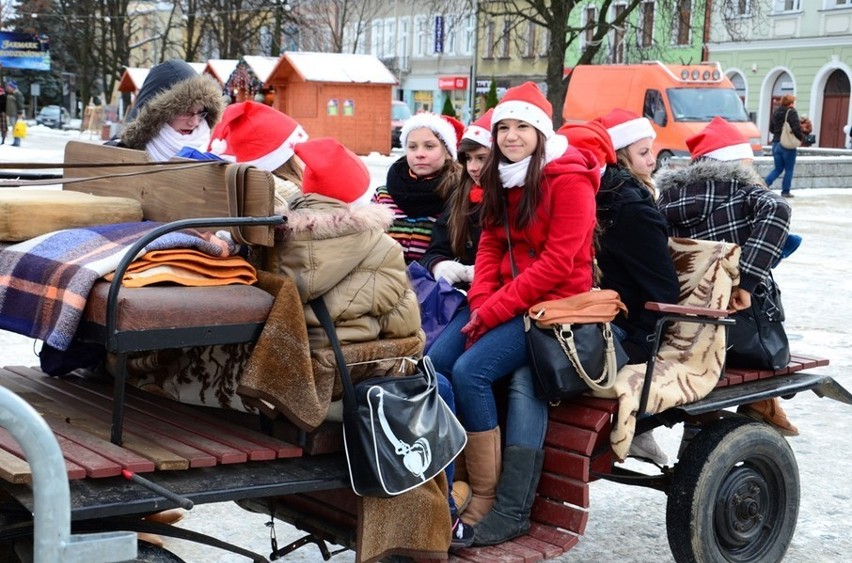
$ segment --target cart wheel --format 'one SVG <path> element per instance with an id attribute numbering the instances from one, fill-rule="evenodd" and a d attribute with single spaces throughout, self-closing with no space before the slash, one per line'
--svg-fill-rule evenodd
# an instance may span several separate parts
<path id="1" fill-rule="evenodd" d="M 676 563 L 752 563 L 770 561 L 781 561 L 790 544 L 797 520 L 800 493 L 798 467 L 793 453 L 787 441 L 768 425 L 737 417 L 723 419 L 709 426 L 696 436 L 676 465 L 668 493 L 666 522 L 669 544 Z"/>
<path id="2" fill-rule="evenodd" d="M 147 542 L 138 541 L 137 557 L 134 563 L 185 563 L 184 560 L 165 548 L 159 547 Z"/>

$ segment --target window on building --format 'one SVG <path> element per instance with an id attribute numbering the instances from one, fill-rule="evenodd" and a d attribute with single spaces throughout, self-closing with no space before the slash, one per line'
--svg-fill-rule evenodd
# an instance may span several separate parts
<path id="1" fill-rule="evenodd" d="M 380 57 L 382 56 L 382 20 L 374 20 L 371 22 L 370 37 L 370 54 Z"/>
<path id="2" fill-rule="evenodd" d="M 410 20 L 407 16 L 403 18 L 400 18 L 398 26 L 397 56 L 399 57 L 399 67 L 402 69 L 408 69 L 408 61 L 410 53 L 409 38 L 410 40 Z"/>
<path id="3" fill-rule="evenodd" d="M 493 20 L 489 20 L 485 27 L 485 44 L 483 49 L 485 58 L 494 58 L 495 42 L 495 24 Z"/>
<path id="4" fill-rule="evenodd" d="M 537 44 L 536 43 L 536 39 L 538 27 L 534 22 L 528 22 L 525 31 L 523 49 L 523 56 L 527 58 L 531 58 L 535 57 Z"/>
<path id="5" fill-rule="evenodd" d="M 583 11 L 583 19 L 584 31 L 582 37 L 581 49 L 584 49 L 594 41 L 595 29 L 595 24 L 597 20 L 597 6 L 587 6 Z"/>
<path id="6" fill-rule="evenodd" d="M 428 52 L 427 50 L 429 42 L 429 22 L 425 16 L 415 16 L 414 23 L 415 42 L 414 55 L 416 57 L 422 57 L 426 56 Z"/>
<path id="7" fill-rule="evenodd" d="M 626 21 L 614 29 L 612 37 L 612 62 L 616 64 L 624 63 L 625 53 L 625 39 Z M 614 20 L 620 17 L 624 14 L 626 8 L 624 4 L 619 4 L 614 6 Z"/>
<path id="8" fill-rule="evenodd" d="M 499 49 L 499 56 L 502 58 L 509 58 L 510 54 L 510 36 L 511 24 L 510 20 L 507 18 L 503 20 L 502 32 L 501 33 Z"/>
<path id="9" fill-rule="evenodd" d="M 385 58 L 394 57 L 396 54 L 396 43 L 397 39 L 396 34 L 396 20 L 392 18 L 384 19 L 383 42 L 382 57 Z"/>
<path id="10" fill-rule="evenodd" d="M 462 37 L 461 54 L 466 55 L 474 54 L 474 51 L 476 43 L 476 36 L 477 32 L 476 25 L 477 21 L 475 15 L 464 16 L 464 28 Z"/>
<path id="11" fill-rule="evenodd" d="M 542 27 L 538 33 L 539 37 L 539 44 L 538 53 L 540 57 L 546 58 L 550 52 L 551 34 L 549 28 Z"/>
<path id="12" fill-rule="evenodd" d="M 459 48 L 458 41 L 459 31 L 459 27 L 461 24 L 461 18 L 457 15 L 445 15 L 444 36 L 444 53 L 448 55 L 457 55 Z"/>
<path id="13" fill-rule="evenodd" d="M 676 45 L 689 45 L 691 36 L 692 14 L 692 0 L 677 0 L 675 16 L 675 26 L 676 30 L 675 41 Z"/>
<path id="14" fill-rule="evenodd" d="M 726 14 L 730 17 L 745 17 L 751 15 L 751 0 L 726 0 L 725 8 Z"/>
<path id="15" fill-rule="evenodd" d="M 825 9 L 848 7 L 852 6 L 852 0 L 825 0 Z"/>
<path id="16" fill-rule="evenodd" d="M 801 11 L 801 0 L 773 0 L 773 12 L 778 13 L 797 11 Z"/>
<path id="17" fill-rule="evenodd" d="M 655 16 L 655 5 L 653 1 L 643 2 L 641 6 L 641 47 L 651 47 L 653 43 Z"/>

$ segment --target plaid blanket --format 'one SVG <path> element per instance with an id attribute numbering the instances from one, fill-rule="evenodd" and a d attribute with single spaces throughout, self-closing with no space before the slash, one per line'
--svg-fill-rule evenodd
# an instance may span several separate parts
<path id="1" fill-rule="evenodd" d="M 57 231 L 0 249 L 0 328 L 41 340 L 59 350 L 67 350 L 79 325 L 89 292 L 96 281 L 107 273 L 113 272 L 132 244 L 163 223 L 139 222 L 95 226 Z M 190 230 L 168 233 L 147 246 L 136 258 L 148 251 L 172 248 L 193 248 L 214 256 L 222 256 L 222 246 L 207 241 L 200 233 Z"/>

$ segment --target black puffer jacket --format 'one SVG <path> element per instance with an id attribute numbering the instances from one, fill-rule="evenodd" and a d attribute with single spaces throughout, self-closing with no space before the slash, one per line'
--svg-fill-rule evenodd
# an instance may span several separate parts
<path id="1" fill-rule="evenodd" d="M 219 120 L 226 104 L 221 87 L 213 77 L 205 74 L 199 75 L 187 62 L 177 59 L 171 59 L 152 68 L 141 87 L 128 117 L 128 122 L 120 136 L 119 146 L 140 150 L 144 150 L 146 146 L 159 132 L 163 126 L 179 114 L 189 112 L 194 104 L 200 103 L 208 113 L 206 120 L 211 129 Z"/>
<path id="2" fill-rule="evenodd" d="M 769 131 L 772 135 L 772 143 L 779 142 L 785 117 L 790 124 L 794 136 L 800 140 L 804 139 L 799 117 L 796 109 L 792 106 L 779 106 L 773 113 L 770 122 Z"/>
<path id="3" fill-rule="evenodd" d="M 600 287 L 617 290 L 628 309 L 628 315 L 620 314 L 613 322 L 627 332 L 627 339 L 623 344 L 632 364 L 649 360 L 651 346 L 647 337 L 653 333 L 658 315 L 644 308 L 647 301 L 677 303 L 679 296 L 678 278 L 668 250 L 668 235 L 666 221 L 656 207 L 652 195 L 647 188 L 639 184 L 627 170 L 616 166 L 608 166 L 596 198 L 599 229 L 597 261 L 602 274 Z"/>

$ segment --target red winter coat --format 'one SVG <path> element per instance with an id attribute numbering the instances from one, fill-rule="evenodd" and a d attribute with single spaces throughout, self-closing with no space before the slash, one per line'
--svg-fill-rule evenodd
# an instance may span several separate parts
<path id="1" fill-rule="evenodd" d="M 507 189 L 508 212 L 514 259 L 519 272 L 518 278 L 513 279 L 504 226 L 483 229 L 476 257 L 474 281 L 468 295 L 471 310 L 476 312 L 484 326 L 491 329 L 523 313 L 531 306 L 542 301 L 569 296 L 590 290 L 592 283 L 593 237 L 596 221 L 595 195 L 600 185 L 599 165 L 590 152 L 570 147 L 562 156 L 548 163 L 543 169 L 542 192 L 535 218 L 522 232 L 514 227 L 523 188 Z"/>

